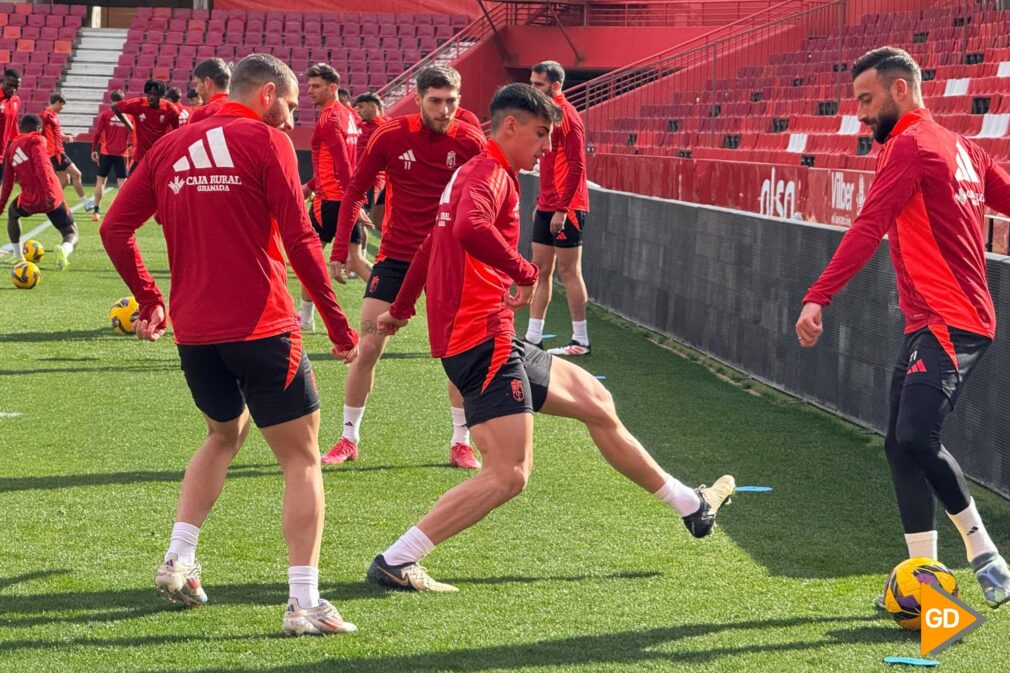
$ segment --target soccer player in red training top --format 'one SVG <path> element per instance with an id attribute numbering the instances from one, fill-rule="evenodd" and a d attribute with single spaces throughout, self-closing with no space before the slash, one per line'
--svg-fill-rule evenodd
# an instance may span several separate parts
<path id="1" fill-rule="evenodd" d="M 190 123 L 195 123 L 213 115 L 227 102 L 231 75 L 228 65 L 220 58 L 215 57 L 202 61 L 194 68 L 191 83 L 199 97 L 204 101 L 204 105 L 194 108 L 190 117 Z"/>
<path id="2" fill-rule="evenodd" d="M 713 529 L 717 512 L 736 487 L 732 476 L 722 476 L 712 488 L 691 489 L 664 472 L 619 420 L 609 391 L 587 371 L 515 339 L 513 312 L 531 302 L 539 271 L 516 251 L 520 232 L 518 170 L 531 170 L 540 156 L 551 149 L 551 125 L 561 121 L 561 110 L 547 96 L 526 84 L 511 84 L 497 91 L 491 103 L 491 139 L 485 151 L 456 171 L 442 195 L 435 228 L 416 255 L 394 304 L 378 320 L 380 331 L 390 335 L 406 324 L 423 287 L 426 293 L 429 338 L 433 357 L 440 358 L 446 373 L 463 394 L 467 421 L 485 462 L 482 472 L 447 492 L 421 521 L 373 561 L 366 576 L 371 582 L 392 588 L 420 591 L 452 591 L 456 588 L 432 580 L 418 562 L 438 544 L 471 526 L 524 489 L 532 467 L 533 411 L 582 420 L 605 459 L 624 475 L 678 511 L 692 534 L 704 538 Z M 517 295 L 509 294 L 512 283 L 517 285 Z"/>
<path id="3" fill-rule="evenodd" d="M 458 106 L 456 113 L 456 119 L 469 124 L 481 132 L 482 137 L 483 135 L 483 129 L 479 119 L 476 114 L 467 109 Z"/>
<path id="4" fill-rule="evenodd" d="M 128 123 L 124 115 L 129 115 L 133 118 L 136 135 L 133 160 L 131 171 L 139 165 L 146 153 L 154 143 L 167 133 L 179 127 L 179 109 L 164 97 L 167 91 L 165 82 L 155 79 L 148 79 L 144 87 L 144 96 L 113 103 L 111 109 L 121 122 Z"/>
<path id="5" fill-rule="evenodd" d="M 338 463 L 357 458 L 361 418 L 374 382 L 375 367 L 388 339 L 377 333 L 375 320 L 393 302 L 414 253 L 434 225 L 440 195 L 455 170 L 483 149 L 486 140 L 473 127 L 454 120 L 460 83 L 459 73 L 448 66 L 431 66 L 418 73 L 416 101 L 420 108 L 420 113 L 394 119 L 381 127 L 372 137 L 342 201 L 337 232 L 330 258 L 331 274 L 341 283 L 345 282 L 344 270 L 352 225 L 357 219 L 366 194 L 381 170 L 386 172 L 386 208 L 380 247 L 366 288 L 361 310 L 362 341 L 358 360 L 353 364 L 345 382 L 344 424 L 342 437 L 322 461 L 329 463 Z M 454 430 L 450 446 L 450 464 L 464 469 L 479 469 L 480 465 L 470 445 L 460 393 L 450 384 L 449 396 Z"/>
<path id="6" fill-rule="evenodd" d="M 65 270 L 68 265 L 68 258 L 78 243 L 79 237 L 75 223 L 65 203 L 62 186 L 51 164 L 46 141 L 42 135 L 42 122 L 38 116 L 31 114 L 24 116 L 20 123 L 20 132 L 8 146 L 3 159 L 3 177 L 0 192 L 0 213 L 6 206 L 15 182 L 21 186 L 20 194 L 10 205 L 8 213 L 8 234 L 14 249 L 15 260 L 20 261 L 23 257 L 20 241 L 21 233 L 20 218 L 37 213 L 45 213 L 50 221 L 61 233 L 62 241 L 57 250 L 57 270 Z"/>
<path id="7" fill-rule="evenodd" d="M 355 109 L 362 121 L 356 155 L 359 164 L 368 142 L 374 132 L 390 119 L 383 114 L 383 103 L 381 98 L 374 93 L 368 92 L 357 97 L 354 102 Z M 377 176 L 375 184 L 367 191 L 365 207 L 368 213 L 368 217 L 371 222 L 381 222 L 384 208 L 384 198 L 383 191 L 385 184 L 385 176 L 381 171 Z"/>
<path id="8" fill-rule="evenodd" d="M 49 98 L 49 105 L 43 109 L 39 116 L 43 125 L 43 135 L 46 140 L 52 164 L 62 185 L 72 184 L 81 201 L 82 206 L 85 211 L 91 211 L 95 204 L 85 196 L 85 192 L 82 184 L 80 171 L 67 155 L 65 151 L 64 142 L 73 142 L 73 136 L 62 132 L 59 115 L 66 103 L 65 99 L 59 92 L 53 92 Z"/>
<path id="9" fill-rule="evenodd" d="M 298 102 L 298 83 L 290 69 L 272 55 L 252 54 L 236 65 L 230 99 L 214 116 L 175 132 L 157 145 L 129 179 L 100 227 L 103 242 L 117 269 L 141 305 L 135 330 L 140 338 L 154 340 L 165 332 L 165 304 L 135 245 L 135 231 L 156 212 L 167 242 L 171 281 L 170 314 L 186 380 L 196 404 L 206 418 L 209 436 L 187 466 L 168 550 L 154 582 L 171 601 L 192 607 L 207 602 L 195 556 L 200 528 L 222 490 L 229 464 L 246 439 L 252 417 L 280 463 L 285 482 L 281 525 L 288 548 L 290 598 L 283 619 L 284 632 L 294 635 L 355 631 L 328 602 L 319 598 L 317 571 L 325 508 L 318 447 L 319 397 L 286 286 L 287 276 L 282 247 L 300 280 L 311 290 L 327 327 L 335 357 L 350 363 L 356 354 L 357 337 L 334 298 L 318 241 L 303 205 L 294 148 L 285 133 Z M 207 264 L 208 251 L 213 251 L 213 264 Z"/>
<path id="10" fill-rule="evenodd" d="M 21 100 L 17 93 L 20 86 L 21 74 L 17 69 L 8 68 L 4 71 L 0 85 L 0 153 L 4 152 L 9 144 L 19 132 L 19 122 L 21 106 Z"/>
<path id="11" fill-rule="evenodd" d="M 897 278 L 899 305 L 906 320 L 904 343 L 892 373 L 885 451 L 890 467 L 909 556 L 937 559 L 934 492 L 962 536 L 968 558 L 988 603 L 995 608 L 1010 598 L 1010 572 L 984 526 L 957 461 L 940 443 L 940 432 L 965 383 L 994 338 L 995 314 L 987 283 L 984 244 L 985 206 L 1010 214 L 1010 176 L 976 145 L 937 124 L 922 104 L 920 68 L 907 52 L 886 46 L 869 52 L 852 64 L 853 88 L 861 121 L 872 129 L 875 139 L 884 146 L 877 160 L 876 176 L 860 214 L 845 235 L 825 271 L 808 292 L 795 329 L 801 346 L 813 348 L 822 332 L 822 309 L 870 259 L 884 234 L 888 235 L 891 255 Z"/>
<path id="12" fill-rule="evenodd" d="M 110 173 L 114 172 L 118 188 L 122 188 L 126 176 L 126 155 L 132 139 L 132 125 L 128 126 L 115 116 L 110 108 L 106 108 L 99 115 L 96 122 L 91 158 L 98 166 L 94 197 L 93 221 L 100 220 L 100 209 L 106 181 Z M 111 102 L 116 103 L 123 100 L 125 96 L 122 90 L 117 90 L 110 93 Z"/>
<path id="13" fill-rule="evenodd" d="M 310 219 L 324 248 L 332 241 L 336 233 L 340 203 L 355 167 L 359 129 L 350 110 L 338 102 L 336 95 L 341 77 L 334 68 L 323 62 L 311 66 L 306 73 L 308 96 L 321 111 L 313 133 L 311 142 L 314 177 L 303 186 L 303 196 L 314 196 L 310 212 Z M 352 232 L 348 266 L 363 279 L 368 277 L 372 268 L 364 257 L 363 249 L 365 240 L 363 226 L 359 221 Z M 303 287 L 299 316 L 302 330 L 314 330 L 313 305 L 310 297 Z"/>
<path id="14" fill-rule="evenodd" d="M 165 98 L 177 107 L 179 112 L 179 125 L 180 127 L 186 124 L 190 121 L 192 111 L 186 105 L 182 104 L 182 91 L 176 87 L 171 87 L 167 89 Z"/>
<path id="15" fill-rule="evenodd" d="M 582 241 L 589 205 L 586 169 L 584 125 L 578 113 L 561 92 L 565 76 L 564 70 L 556 61 L 546 61 L 533 66 L 529 83 L 554 99 L 563 111 L 563 119 L 553 132 L 552 151 L 544 156 L 540 163 L 540 189 L 532 232 L 533 263 L 540 267 L 542 280 L 532 301 L 526 341 L 538 347 L 542 345 L 544 321 L 552 293 L 552 278 L 556 263 L 564 285 L 573 327 L 573 337 L 568 345 L 549 350 L 554 355 L 577 356 L 587 355 L 591 353 L 586 314 L 587 292 L 581 269 Z"/>

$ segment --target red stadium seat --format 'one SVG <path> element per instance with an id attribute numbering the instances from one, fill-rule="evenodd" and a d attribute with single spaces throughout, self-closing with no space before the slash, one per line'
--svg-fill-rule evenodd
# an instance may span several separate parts
<path id="1" fill-rule="evenodd" d="M 15 13 L 22 15 L 30 15 L 33 11 L 33 7 L 31 3 L 24 2 L 26 3 L 15 3 Z"/>
<path id="2" fill-rule="evenodd" d="M 35 48 L 35 41 L 27 39 L 19 39 L 17 42 L 16 50 L 20 52 L 34 52 Z"/>
<path id="3" fill-rule="evenodd" d="M 21 27 L 19 26 L 8 25 L 4 27 L 3 33 L 3 37 L 10 39 L 19 39 L 21 36 Z"/>

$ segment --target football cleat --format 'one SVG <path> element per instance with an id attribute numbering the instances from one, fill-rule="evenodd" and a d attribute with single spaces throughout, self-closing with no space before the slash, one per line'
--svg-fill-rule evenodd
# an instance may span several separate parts
<path id="1" fill-rule="evenodd" d="M 318 606 L 311 608 L 301 608 L 296 598 L 290 597 L 284 614 L 283 621 L 283 632 L 287 635 L 295 636 L 308 635 L 320 635 L 346 633 L 352 633 L 358 630 L 354 624 L 344 621 L 338 611 L 327 600 L 321 600 Z"/>
<path id="2" fill-rule="evenodd" d="M 984 599 L 994 610 L 1010 600 L 1010 571 L 1005 560 L 996 552 L 990 552 L 975 559 L 971 563 L 976 579 L 983 590 Z"/>
<path id="3" fill-rule="evenodd" d="M 720 507 L 731 502 L 731 498 L 736 488 L 735 479 L 730 475 L 723 475 L 710 487 L 703 485 L 699 486 L 696 491 L 702 503 L 698 511 L 682 518 L 686 526 L 693 536 L 697 538 L 703 538 L 710 534 L 716 525 L 716 517 Z"/>
<path id="4" fill-rule="evenodd" d="M 375 557 L 366 574 L 366 581 L 379 586 L 399 590 L 421 592 L 457 592 L 458 588 L 448 584 L 438 582 L 429 576 L 425 568 L 418 563 L 414 562 L 393 566 L 386 563 L 381 553 Z"/>
<path id="5" fill-rule="evenodd" d="M 458 442 L 451 446 L 450 451 L 450 458 L 449 462 L 450 466 L 470 470 L 480 470 L 481 464 L 477 458 L 473 449 L 469 444 Z"/>
<path id="6" fill-rule="evenodd" d="M 547 352 L 552 355 L 569 356 L 571 357 L 589 355 L 591 354 L 591 348 L 589 344 L 584 345 L 574 340 L 572 340 L 568 345 L 549 349 Z"/>
<path id="7" fill-rule="evenodd" d="M 158 568 L 155 578 L 155 586 L 165 597 L 169 602 L 187 607 L 197 607 L 207 603 L 208 598 L 201 585 L 200 576 L 202 569 L 199 563 L 188 565 L 180 564 L 176 554 L 169 554 L 162 565 Z"/>
<path id="8" fill-rule="evenodd" d="M 340 464 L 349 461 L 357 460 L 358 456 L 358 448 L 356 443 L 346 438 L 342 437 L 333 447 L 329 452 L 322 457 L 321 462 L 325 464 Z"/>
<path id="9" fill-rule="evenodd" d="M 307 320 L 301 315 L 299 315 L 298 320 L 299 329 L 303 332 L 315 332 L 314 315 Z"/>
<path id="10" fill-rule="evenodd" d="M 69 265 L 69 261 L 67 255 L 62 246 L 58 246 L 56 250 L 57 259 L 56 268 L 59 271 L 63 271 L 67 269 Z"/>
<path id="11" fill-rule="evenodd" d="M 83 210 L 87 212 L 95 210 L 95 203 L 93 199 L 86 197 L 82 202 Z"/>

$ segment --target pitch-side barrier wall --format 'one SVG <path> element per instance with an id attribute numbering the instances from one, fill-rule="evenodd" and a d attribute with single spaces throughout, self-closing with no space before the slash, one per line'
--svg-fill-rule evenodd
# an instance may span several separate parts
<path id="1" fill-rule="evenodd" d="M 816 279 L 840 241 L 845 229 L 594 188 L 583 253 L 583 271 L 591 301 L 635 322 L 681 341 L 769 384 L 881 433 L 886 425 L 888 380 L 901 343 L 903 325 L 886 240 L 864 269 L 825 311 L 825 333 L 816 349 L 800 349 L 793 328 L 806 289 Z M 944 443 L 973 479 L 1010 498 L 1010 436 L 1004 419 L 1010 396 L 1010 312 L 1000 305 L 1010 299 L 1010 258 L 991 254 L 987 259 L 989 282 L 998 313 L 998 338 L 974 374 L 945 428 Z M 529 253 L 531 212 L 534 207 L 538 177 L 523 174 L 521 213 L 523 221 L 522 249 Z M 806 438 L 795 437 L 801 455 Z"/>

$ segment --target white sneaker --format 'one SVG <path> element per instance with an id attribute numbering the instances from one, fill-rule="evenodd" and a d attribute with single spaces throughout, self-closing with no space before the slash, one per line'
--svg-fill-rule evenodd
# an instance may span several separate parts
<path id="1" fill-rule="evenodd" d="M 286 635 L 298 636 L 303 635 L 323 635 L 335 633 L 352 633 L 358 630 L 354 624 L 344 621 L 337 610 L 327 600 L 320 600 L 320 604 L 313 608 L 301 608 L 296 598 L 290 597 L 283 618 L 283 630 Z"/>
<path id="2" fill-rule="evenodd" d="M 93 199 L 86 197 L 82 202 L 83 206 L 83 210 L 87 212 L 93 211 L 95 207 L 95 203 Z"/>
<path id="3" fill-rule="evenodd" d="M 573 339 L 570 343 L 564 346 L 549 349 L 546 353 L 553 355 L 566 356 L 573 357 L 591 355 L 591 348 L 589 344 L 581 344 Z"/>
<path id="4" fill-rule="evenodd" d="M 314 315 L 306 321 L 303 315 L 299 315 L 299 327 L 302 332 L 315 332 Z"/>
<path id="5" fill-rule="evenodd" d="M 197 607 L 207 603 L 208 598 L 201 585 L 200 576 L 202 569 L 199 563 L 188 565 L 180 564 L 176 554 L 169 554 L 162 565 L 158 568 L 155 578 L 155 586 L 170 602 L 188 607 Z"/>

